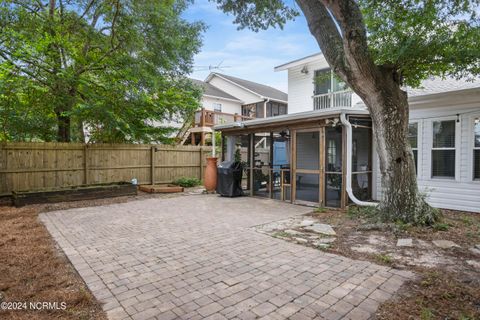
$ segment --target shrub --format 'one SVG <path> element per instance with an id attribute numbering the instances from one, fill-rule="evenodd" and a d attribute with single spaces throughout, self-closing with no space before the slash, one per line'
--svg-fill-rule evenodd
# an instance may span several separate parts
<path id="1" fill-rule="evenodd" d="M 193 187 L 197 186 L 201 184 L 201 182 L 199 179 L 192 177 L 183 177 L 174 181 L 173 184 L 176 185 L 183 187 Z"/>

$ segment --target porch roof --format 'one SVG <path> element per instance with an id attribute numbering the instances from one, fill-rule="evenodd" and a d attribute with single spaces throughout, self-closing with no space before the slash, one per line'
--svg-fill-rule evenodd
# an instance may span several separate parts
<path id="1" fill-rule="evenodd" d="M 214 126 L 214 130 L 223 131 L 240 131 L 243 129 L 258 129 L 266 126 L 283 125 L 287 126 L 296 123 L 308 122 L 338 116 L 343 113 L 349 115 L 369 115 L 369 111 L 362 107 L 349 107 L 347 108 L 335 108 L 324 110 L 317 110 L 295 113 L 265 118 L 261 118 L 239 122 L 228 123 Z"/>

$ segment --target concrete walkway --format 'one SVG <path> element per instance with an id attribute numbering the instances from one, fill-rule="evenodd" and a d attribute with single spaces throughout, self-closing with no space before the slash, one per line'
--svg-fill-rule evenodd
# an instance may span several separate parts
<path id="1" fill-rule="evenodd" d="M 112 205 L 51 212 L 41 215 L 42 220 L 96 297 L 102 302 L 110 319 L 279 319 L 368 319 L 381 302 L 389 298 L 411 274 L 366 262 L 353 260 L 270 237 L 253 230 L 253 226 L 308 212 L 312 209 L 269 200 L 250 198 L 223 198 L 215 196 L 196 195 L 164 199 L 153 199 Z"/>

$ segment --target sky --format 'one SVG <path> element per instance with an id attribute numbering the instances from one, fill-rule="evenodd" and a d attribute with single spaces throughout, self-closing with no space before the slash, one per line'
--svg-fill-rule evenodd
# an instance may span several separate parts
<path id="1" fill-rule="evenodd" d="M 204 80 L 210 72 L 208 66 L 216 66 L 221 63 L 222 69 L 215 71 L 268 85 L 287 92 L 287 71 L 274 72 L 274 67 L 293 60 L 319 52 L 319 48 L 314 38 L 309 32 L 305 18 L 301 16 L 297 17 L 295 21 L 288 21 L 284 29 L 270 29 L 256 33 L 249 30 L 237 30 L 237 26 L 233 24 L 233 16 L 225 14 L 212 3 L 207 0 L 197 0 L 184 12 L 183 17 L 189 21 L 202 21 L 206 23 L 208 28 L 203 35 L 203 45 L 200 53 L 194 57 L 194 71 L 190 76 L 195 79 Z"/>

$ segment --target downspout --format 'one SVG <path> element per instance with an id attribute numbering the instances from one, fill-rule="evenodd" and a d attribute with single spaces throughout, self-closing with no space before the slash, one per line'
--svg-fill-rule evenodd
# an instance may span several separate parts
<path id="1" fill-rule="evenodd" d="M 270 102 L 270 98 L 268 98 L 264 100 L 264 104 L 263 109 L 264 117 L 262 118 L 267 118 L 267 103 Z"/>
<path id="2" fill-rule="evenodd" d="M 347 131 L 346 134 L 347 138 L 346 157 L 347 161 L 346 164 L 346 190 L 349 197 L 356 205 L 361 206 L 369 206 L 376 207 L 379 203 L 372 202 L 368 202 L 359 200 L 353 193 L 351 184 L 352 178 L 352 153 L 351 155 L 352 149 L 352 127 L 351 123 L 347 120 L 346 115 L 344 111 L 341 111 L 340 118 L 341 122 L 345 127 Z"/>

